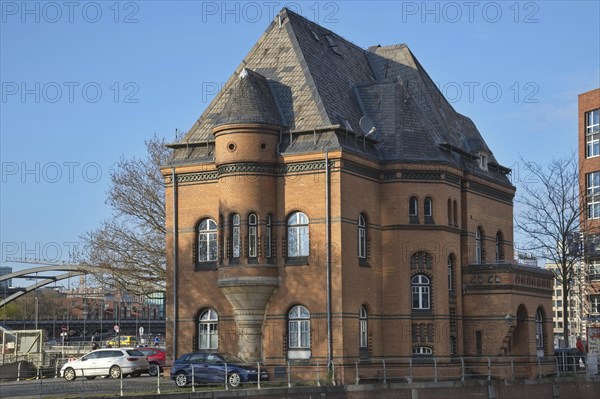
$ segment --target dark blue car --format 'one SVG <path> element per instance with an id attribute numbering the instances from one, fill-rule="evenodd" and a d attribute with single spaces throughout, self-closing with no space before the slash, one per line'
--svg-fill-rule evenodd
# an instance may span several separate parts
<path id="1" fill-rule="evenodd" d="M 191 384 L 206 383 L 217 384 L 221 384 L 226 381 L 231 387 L 237 387 L 241 383 L 258 381 L 258 371 L 259 369 L 257 364 L 250 364 L 235 356 L 228 354 L 204 352 L 194 352 L 183 355 L 174 362 L 171 369 L 170 378 L 175 381 L 177 386 L 181 387 Z M 269 378 L 268 370 L 260 368 L 260 381 L 267 381 Z"/>

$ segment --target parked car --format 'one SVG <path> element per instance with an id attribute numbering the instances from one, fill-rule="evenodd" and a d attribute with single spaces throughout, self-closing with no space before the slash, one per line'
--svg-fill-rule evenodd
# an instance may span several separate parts
<path id="1" fill-rule="evenodd" d="M 116 336 L 107 342 L 107 346 L 112 347 L 133 347 L 137 345 L 137 337 L 135 336 L 130 336 L 123 335 L 119 336 Z"/>
<path id="2" fill-rule="evenodd" d="M 231 387 L 236 387 L 243 382 L 253 382 L 258 381 L 258 366 L 254 364 L 250 364 L 235 356 L 230 354 L 220 353 L 193 352 L 184 355 L 177 359 L 173 364 L 171 370 L 170 377 L 176 384 L 179 388 L 192 383 L 224 383 L 227 376 L 227 382 Z M 260 369 L 260 380 L 265 381 L 269 379 L 269 375 L 266 369 Z"/>
<path id="3" fill-rule="evenodd" d="M 136 348 L 141 352 L 147 357 L 150 367 L 148 373 L 151 376 L 157 376 L 164 367 L 166 363 L 166 351 L 162 349 L 157 348 L 143 347 Z"/>
<path id="4" fill-rule="evenodd" d="M 61 367 L 60 374 L 66 381 L 71 381 L 78 377 L 84 376 L 88 379 L 93 379 L 99 376 L 108 376 L 114 378 L 130 375 L 134 377 L 138 377 L 143 373 L 147 373 L 149 369 L 149 363 L 145 355 L 137 349 L 130 349 L 113 348 L 109 349 L 101 349 L 95 350 L 78 359 L 68 362 Z"/>

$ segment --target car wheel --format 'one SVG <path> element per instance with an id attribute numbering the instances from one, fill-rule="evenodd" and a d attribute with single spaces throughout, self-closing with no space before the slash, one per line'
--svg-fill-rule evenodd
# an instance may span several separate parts
<path id="1" fill-rule="evenodd" d="M 184 387 L 188 383 L 186 374 L 183 372 L 181 372 L 177 374 L 175 378 L 175 382 L 178 387 Z"/>
<path id="2" fill-rule="evenodd" d="M 121 370 L 119 366 L 115 365 L 114 365 L 110 367 L 109 373 L 111 378 L 120 378 L 121 376 Z"/>
<path id="3" fill-rule="evenodd" d="M 149 370 L 148 373 L 151 376 L 156 376 L 159 374 L 160 370 L 160 369 L 159 365 L 155 364 L 150 364 Z"/>
<path id="4" fill-rule="evenodd" d="M 241 381 L 240 375 L 236 373 L 231 373 L 233 374 L 229 374 L 228 378 L 228 382 L 230 386 L 235 387 L 239 386 Z"/>
<path id="5" fill-rule="evenodd" d="M 64 372 L 64 379 L 68 381 L 71 381 L 75 379 L 76 378 L 76 374 L 74 369 L 72 368 L 67 368 Z"/>
<path id="6" fill-rule="evenodd" d="M 97 377 L 95 376 L 86 376 L 86 379 L 91 380 L 95 379 Z"/>

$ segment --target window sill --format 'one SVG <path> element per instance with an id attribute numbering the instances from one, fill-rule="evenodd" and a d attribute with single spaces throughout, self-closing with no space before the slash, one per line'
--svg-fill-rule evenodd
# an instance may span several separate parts
<path id="1" fill-rule="evenodd" d="M 285 262 L 285 266 L 308 266 L 309 264 L 308 260 L 308 256 L 304 256 L 306 257 L 294 257 L 286 258 Z"/>
<path id="2" fill-rule="evenodd" d="M 199 271 L 216 270 L 217 268 L 217 261 L 211 261 L 207 262 L 196 262 L 195 267 L 195 271 Z"/>

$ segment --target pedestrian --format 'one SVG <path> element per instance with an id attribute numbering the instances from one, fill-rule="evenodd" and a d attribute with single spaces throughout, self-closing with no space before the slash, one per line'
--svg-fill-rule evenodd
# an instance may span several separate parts
<path id="1" fill-rule="evenodd" d="M 159 345 L 160 341 L 158 336 L 155 336 L 154 341 L 154 345 L 155 347 L 159 347 Z"/>
<path id="2" fill-rule="evenodd" d="M 92 345 L 92 350 L 96 350 L 100 348 L 98 344 L 99 343 L 94 343 L 93 347 Z"/>

